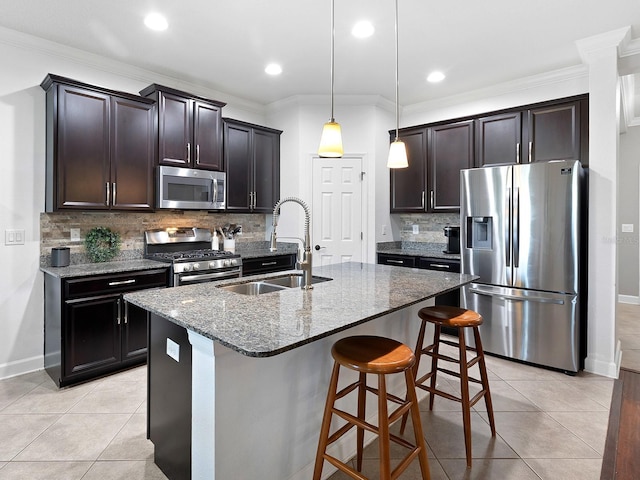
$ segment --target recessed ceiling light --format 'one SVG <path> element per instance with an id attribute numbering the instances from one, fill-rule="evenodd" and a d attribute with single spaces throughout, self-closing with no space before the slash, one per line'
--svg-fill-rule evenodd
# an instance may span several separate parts
<path id="1" fill-rule="evenodd" d="M 158 13 L 152 13 L 147 15 L 144 20 L 144 24 L 150 29 L 157 31 L 165 31 L 168 27 L 168 23 L 166 18 L 162 15 Z"/>
<path id="2" fill-rule="evenodd" d="M 279 64 L 273 63 L 266 65 L 265 71 L 267 74 L 272 75 L 278 75 L 282 73 L 282 68 Z"/>
<path id="3" fill-rule="evenodd" d="M 431 73 L 427 76 L 427 81 L 431 83 L 437 83 L 442 81 L 446 78 L 444 74 L 445 73 L 443 73 L 439 71 L 435 71 Z"/>
<path id="4" fill-rule="evenodd" d="M 366 38 L 372 36 L 375 30 L 372 24 L 368 21 L 358 21 L 353 27 L 351 32 L 354 37 L 359 38 Z"/>

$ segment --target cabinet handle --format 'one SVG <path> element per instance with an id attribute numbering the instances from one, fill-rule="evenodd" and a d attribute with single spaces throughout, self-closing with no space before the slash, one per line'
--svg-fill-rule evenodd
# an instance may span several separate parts
<path id="1" fill-rule="evenodd" d="M 528 153 L 529 163 L 533 162 L 532 161 L 532 141 L 530 141 L 528 147 Z"/>
<path id="2" fill-rule="evenodd" d="M 519 164 L 520 164 L 520 144 L 521 143 L 517 142 L 516 147 L 516 163 Z"/>
<path id="3" fill-rule="evenodd" d="M 121 301 L 118 301 L 117 321 L 117 324 L 120 325 L 121 323 Z"/>
<path id="4" fill-rule="evenodd" d="M 253 195 L 253 202 L 252 209 L 255 209 L 257 204 L 257 194 L 254 190 Z"/>
<path id="5" fill-rule="evenodd" d="M 108 286 L 117 286 L 121 285 L 132 284 L 136 282 L 136 279 L 128 279 L 130 280 L 117 281 L 109 282 Z"/>
<path id="6" fill-rule="evenodd" d="M 190 142 L 188 142 L 187 145 L 187 162 L 189 162 L 191 157 L 191 149 Z"/>
<path id="7" fill-rule="evenodd" d="M 425 191 L 422 191 L 421 204 L 421 208 L 424 209 L 425 207 Z"/>
<path id="8" fill-rule="evenodd" d="M 199 144 L 197 144 L 196 147 L 196 164 L 198 164 L 200 163 L 199 152 Z"/>
<path id="9" fill-rule="evenodd" d="M 127 302 L 125 302 L 124 319 L 124 324 L 127 324 L 128 322 L 128 315 L 129 303 Z"/>
<path id="10" fill-rule="evenodd" d="M 450 267 L 449 265 L 443 264 L 429 264 L 429 267 L 432 268 L 438 268 L 449 269 Z"/>
<path id="11" fill-rule="evenodd" d="M 115 206 L 117 202 L 116 199 L 116 182 L 112 183 L 112 202 L 113 206 Z"/>
<path id="12" fill-rule="evenodd" d="M 267 266 L 276 265 L 277 263 L 277 261 L 273 261 L 269 262 L 263 262 L 262 261 L 261 266 Z"/>
<path id="13" fill-rule="evenodd" d="M 389 263 L 393 263 L 403 265 L 404 263 L 404 261 L 400 260 L 387 259 L 386 261 Z"/>
<path id="14" fill-rule="evenodd" d="M 106 184 L 106 206 L 109 206 L 110 204 L 110 187 L 108 181 Z"/>
<path id="15" fill-rule="evenodd" d="M 434 192 L 432 189 L 430 192 L 430 209 L 433 210 L 434 208 Z"/>

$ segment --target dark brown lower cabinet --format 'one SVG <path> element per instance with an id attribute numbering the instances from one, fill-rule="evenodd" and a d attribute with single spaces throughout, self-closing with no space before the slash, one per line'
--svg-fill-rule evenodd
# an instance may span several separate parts
<path id="1" fill-rule="evenodd" d="M 119 370 L 147 362 L 147 311 L 123 301 L 123 293 L 149 288 L 168 287 L 168 268 L 156 269 L 122 273 L 69 278 L 60 278 L 45 273 L 45 369 L 57 385 L 61 387 L 85 381 Z"/>
<path id="2" fill-rule="evenodd" d="M 294 269 L 296 254 L 284 254 L 282 255 L 275 255 L 255 258 L 243 259 L 243 276 L 262 274 Z"/>

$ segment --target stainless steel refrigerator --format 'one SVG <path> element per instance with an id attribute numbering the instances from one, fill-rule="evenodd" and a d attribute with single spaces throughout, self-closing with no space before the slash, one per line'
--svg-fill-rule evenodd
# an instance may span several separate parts
<path id="1" fill-rule="evenodd" d="M 584 285 L 580 278 L 581 270 L 583 223 L 581 205 L 583 191 L 584 173 L 578 161 L 556 161 L 462 170 L 461 175 L 461 271 L 481 277 L 461 290 L 461 306 L 481 313 L 485 322 L 480 328 L 484 350 L 488 352 L 573 373 L 581 368 L 583 339 L 586 333 L 581 308 Z"/>

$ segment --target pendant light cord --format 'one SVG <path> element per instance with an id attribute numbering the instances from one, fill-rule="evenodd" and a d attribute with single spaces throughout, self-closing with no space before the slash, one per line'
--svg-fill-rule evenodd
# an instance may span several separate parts
<path id="1" fill-rule="evenodd" d="M 330 91 L 331 95 L 331 117 L 330 121 L 335 123 L 334 114 L 334 38 L 335 34 L 334 17 L 334 0 L 332 0 L 331 3 L 331 69 L 330 67 L 331 85 Z"/>
<path id="2" fill-rule="evenodd" d="M 395 83 L 396 111 L 396 128 L 395 141 L 398 141 L 399 121 L 399 83 L 398 64 L 399 66 L 398 57 L 398 0 L 395 0 L 395 58 L 396 62 L 395 77 Z"/>

